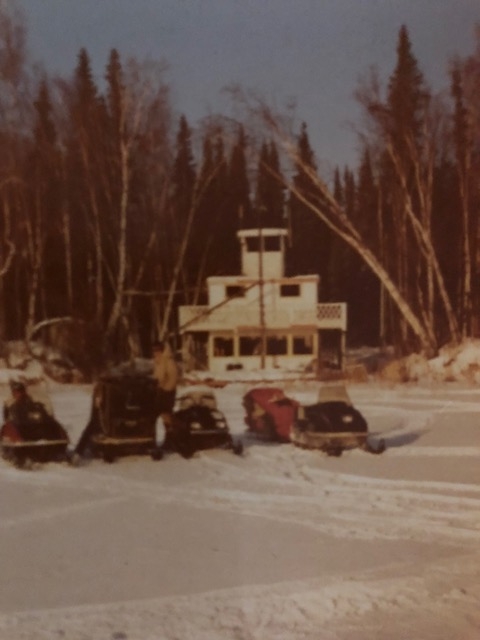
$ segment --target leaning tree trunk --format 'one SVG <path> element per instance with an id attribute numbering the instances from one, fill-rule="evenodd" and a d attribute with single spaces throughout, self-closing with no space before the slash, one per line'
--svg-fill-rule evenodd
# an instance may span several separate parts
<path id="1" fill-rule="evenodd" d="M 428 355 L 436 354 L 438 346 L 435 338 L 412 308 L 386 270 L 384 266 L 368 247 L 326 186 L 311 168 L 301 161 L 293 145 L 287 143 L 287 150 L 292 158 L 299 164 L 319 190 L 324 200 L 321 204 L 310 201 L 301 190 L 293 184 L 286 185 L 298 199 L 324 222 L 336 235 L 344 240 L 361 258 L 377 277 L 418 340 L 421 350 Z M 277 179 L 283 179 L 277 175 Z"/>
<path id="2" fill-rule="evenodd" d="M 177 287 L 178 281 L 182 271 L 186 252 L 190 239 L 194 218 L 199 205 L 207 188 L 221 167 L 220 162 L 205 179 L 205 182 L 196 188 L 190 207 L 185 228 L 183 232 L 183 236 L 177 256 L 173 274 L 170 284 L 162 322 L 159 334 L 160 340 L 166 336 L 173 308 L 174 295 Z"/>
<path id="3" fill-rule="evenodd" d="M 451 341 L 458 342 L 460 336 L 456 317 L 446 288 L 445 283 L 433 244 L 431 236 L 425 226 L 415 214 L 410 194 L 407 187 L 406 177 L 400 166 L 398 158 L 391 144 L 388 144 L 387 148 L 393 163 L 403 191 L 405 206 L 405 211 L 414 231 L 421 250 L 425 257 L 427 269 L 431 269 L 435 280 L 446 316 L 448 324 Z M 415 163 L 417 173 L 419 164 Z M 434 333 L 433 327 L 429 330 Z M 421 194 L 421 189 L 419 189 L 419 197 Z M 430 317 L 433 319 L 433 312 Z"/>

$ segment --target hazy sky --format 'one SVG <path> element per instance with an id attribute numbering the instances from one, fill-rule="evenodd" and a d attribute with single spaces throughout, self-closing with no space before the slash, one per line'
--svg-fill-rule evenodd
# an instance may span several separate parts
<path id="1" fill-rule="evenodd" d="M 30 54 L 51 72 L 69 75 L 75 69 L 79 48 L 87 47 L 95 74 L 102 78 L 110 49 L 115 46 L 123 57 L 163 59 L 169 64 L 167 80 L 171 88 L 172 106 L 177 113 L 184 113 L 192 126 L 202 117 L 212 112 L 228 113 L 229 104 L 221 88 L 234 83 L 260 91 L 265 98 L 279 104 L 290 98 L 296 99 L 298 121 L 305 120 L 317 158 L 327 169 L 337 164 L 356 164 L 356 138 L 349 123 L 358 121 L 358 109 L 352 96 L 358 80 L 373 65 L 377 66 L 383 79 L 389 78 L 395 64 L 397 36 L 401 24 L 407 24 L 415 54 L 428 83 L 436 90 L 448 87 L 447 64 L 453 55 L 466 55 L 474 51 L 474 25 L 480 23 L 480 0 L 16 0 L 26 16 Z"/>

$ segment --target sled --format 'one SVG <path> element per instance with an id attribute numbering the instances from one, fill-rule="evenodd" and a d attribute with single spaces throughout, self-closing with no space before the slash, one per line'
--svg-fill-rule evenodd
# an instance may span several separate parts
<path id="1" fill-rule="evenodd" d="M 289 442 L 291 432 L 299 405 L 298 402 L 286 396 L 282 389 L 275 387 L 260 387 L 249 390 L 243 397 L 243 403 L 246 413 L 245 422 L 249 431 L 265 441 Z"/>
<path id="2" fill-rule="evenodd" d="M 167 432 L 164 448 L 167 450 L 176 451 L 186 458 L 192 457 L 196 451 L 218 448 L 228 449 L 237 455 L 243 454 L 243 445 L 241 441 L 233 439 L 229 429 L 225 415 L 218 408 L 216 398 L 211 388 L 193 387 L 184 390 L 177 400 L 171 427 Z"/>
<path id="3" fill-rule="evenodd" d="M 318 400 L 316 404 L 299 408 L 295 422 L 291 432 L 291 440 L 296 446 L 309 449 L 318 449 L 331 456 L 340 456 L 345 449 L 361 448 L 370 453 L 382 453 L 385 449 L 385 442 L 382 438 L 375 444 L 371 441 L 367 423 L 363 416 L 352 404 L 345 387 L 341 386 L 327 386 L 320 389 Z"/>
<path id="4" fill-rule="evenodd" d="M 114 462 L 117 458 L 132 455 L 149 455 L 156 460 L 162 457 L 161 448 L 157 446 L 156 437 L 157 428 L 156 399 L 156 383 L 154 379 L 143 374 L 121 374 L 103 376 L 96 384 L 93 393 L 91 417 L 86 429 L 88 436 L 87 448 L 94 457 L 100 457 L 106 462 Z"/>
<path id="5" fill-rule="evenodd" d="M 55 461 L 65 461 L 67 457 L 67 448 L 69 444 L 69 437 L 62 425 L 58 422 L 48 410 L 44 403 L 32 399 L 26 405 L 20 416 L 15 419 L 7 419 L 0 429 L 0 445 L 3 457 L 18 467 L 27 467 L 32 463 L 45 463 Z"/>

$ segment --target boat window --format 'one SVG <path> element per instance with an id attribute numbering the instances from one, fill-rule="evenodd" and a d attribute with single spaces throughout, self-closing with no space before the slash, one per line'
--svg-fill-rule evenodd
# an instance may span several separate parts
<path id="1" fill-rule="evenodd" d="M 280 251 L 280 237 L 278 236 L 266 236 L 262 239 L 264 239 L 264 251 L 269 252 L 276 252 Z"/>
<path id="2" fill-rule="evenodd" d="M 313 335 L 307 335 L 305 336 L 293 336 L 293 354 L 297 355 L 308 354 L 313 354 Z"/>
<path id="3" fill-rule="evenodd" d="M 280 287 L 280 295 L 283 297 L 296 297 L 300 296 L 300 285 L 298 284 L 282 284 Z"/>
<path id="4" fill-rule="evenodd" d="M 287 337 L 283 335 L 276 335 L 272 336 L 267 336 L 267 355 L 287 355 Z"/>
<path id="5" fill-rule="evenodd" d="M 250 336 L 240 336 L 239 343 L 239 350 L 240 356 L 246 356 L 259 355 L 261 347 L 261 341 L 260 337 Z"/>
<path id="6" fill-rule="evenodd" d="M 217 357 L 224 357 L 233 356 L 233 338 L 217 337 L 214 338 L 214 355 Z"/>
<path id="7" fill-rule="evenodd" d="M 279 252 L 281 249 L 281 238 L 278 236 L 261 236 L 263 241 L 263 251 L 268 252 Z M 246 247 L 248 252 L 260 252 L 260 235 L 255 236 L 251 236 L 246 238 Z"/>
<path id="8" fill-rule="evenodd" d="M 226 297 L 229 298 L 235 298 L 244 297 L 245 293 L 245 290 L 243 286 L 237 285 L 227 285 L 226 288 Z"/>

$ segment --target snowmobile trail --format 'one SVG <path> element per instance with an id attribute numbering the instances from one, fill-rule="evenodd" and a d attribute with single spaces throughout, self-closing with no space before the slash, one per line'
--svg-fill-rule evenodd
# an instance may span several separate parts
<path id="1" fill-rule="evenodd" d="M 434 534 L 437 541 L 446 544 L 477 543 L 480 538 L 480 487 L 452 483 L 412 482 L 371 478 L 331 472 L 309 466 L 310 454 L 289 456 L 275 452 L 275 460 L 271 459 L 272 452 L 260 446 L 259 451 L 253 450 L 248 465 L 230 462 L 227 455 L 204 453 L 196 460 L 184 463 L 187 478 L 178 486 L 163 486 L 161 477 L 152 469 L 152 478 L 147 481 L 134 477 L 144 464 L 153 464 L 139 459 L 112 467 L 99 464 L 72 471 L 66 468 L 48 470 L 49 482 L 82 491 L 78 502 L 64 507 L 46 509 L 44 517 L 41 513 L 22 516 L 26 523 L 37 518 L 62 517 L 65 513 L 111 502 L 132 500 L 165 505 L 180 505 L 196 509 L 207 509 L 263 518 L 282 523 L 290 523 L 338 538 L 361 539 L 407 539 L 428 542 Z M 286 464 L 282 474 L 278 473 L 281 460 Z M 192 479 L 188 480 L 188 471 L 193 471 Z M 202 485 L 198 484 L 198 476 L 203 478 Z M 276 468 L 277 474 L 266 470 Z M 30 474 L 31 483 L 36 481 Z"/>

